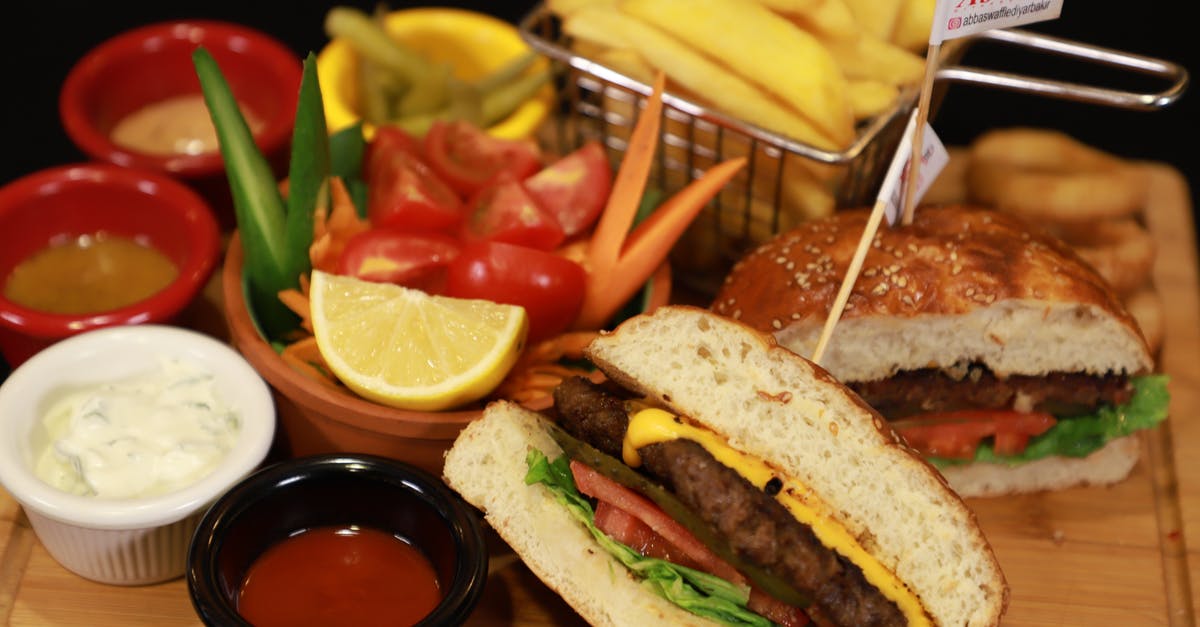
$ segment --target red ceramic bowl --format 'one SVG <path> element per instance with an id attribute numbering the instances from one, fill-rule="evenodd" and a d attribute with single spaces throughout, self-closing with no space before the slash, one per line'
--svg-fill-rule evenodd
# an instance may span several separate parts
<path id="1" fill-rule="evenodd" d="M 75 145 L 92 159 L 166 173 L 187 182 L 203 194 L 217 212 L 223 226 L 233 226 L 232 207 L 222 159 L 218 151 L 195 154 L 158 155 L 134 151 L 111 141 L 110 133 L 121 119 L 145 106 L 175 96 L 202 93 L 191 55 L 199 45 L 211 52 L 239 102 L 264 123 L 254 137 L 281 177 L 287 160 L 302 69 L 300 56 L 282 43 L 261 32 L 243 26 L 223 22 L 196 20 L 159 23 L 129 30 L 102 43 L 84 55 L 66 76 L 59 97 L 59 113 L 66 132 Z"/>
<path id="2" fill-rule="evenodd" d="M 0 188 L 0 286 L 19 263 L 57 240 L 100 232 L 143 240 L 167 256 L 178 269 L 178 277 L 160 292 L 131 305 L 95 314 L 63 315 L 31 309 L 8 300 L 0 289 L 0 352 L 9 366 L 14 368 L 36 352 L 58 340 L 98 327 L 147 322 L 167 323 L 198 295 L 215 270 L 221 254 L 220 230 L 209 206 L 198 194 L 185 185 L 162 174 L 106 164 L 94 163 L 55 167 L 24 176 Z"/>

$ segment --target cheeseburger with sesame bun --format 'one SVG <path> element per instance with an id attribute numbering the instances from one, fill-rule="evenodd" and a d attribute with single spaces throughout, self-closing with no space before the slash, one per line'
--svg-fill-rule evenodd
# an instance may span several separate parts
<path id="1" fill-rule="evenodd" d="M 820 364 L 886 417 L 911 446 L 922 453 L 962 496 L 990 496 L 1114 483 L 1126 478 L 1140 457 L 1135 431 L 1153 427 L 1166 418 L 1169 397 L 1166 376 L 1152 374 L 1154 363 L 1139 327 L 1104 280 L 1065 244 L 1008 214 L 966 205 L 918 208 L 911 225 L 879 228 Z M 812 355 L 869 216 L 868 210 L 847 210 L 783 233 L 735 263 L 711 305 L 711 310 L 772 334 L 780 344 L 804 356 Z"/>

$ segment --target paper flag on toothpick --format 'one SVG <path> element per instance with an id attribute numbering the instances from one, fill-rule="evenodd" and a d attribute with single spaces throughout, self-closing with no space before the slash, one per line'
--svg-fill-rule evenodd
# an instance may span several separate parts
<path id="1" fill-rule="evenodd" d="M 944 40 L 962 37 L 987 30 L 1013 27 L 1058 18 L 1061 13 L 1063 0 L 937 0 L 930 40 L 930 44 L 939 44 Z"/>
<path id="2" fill-rule="evenodd" d="M 907 167 L 914 153 L 913 142 L 918 112 L 914 110 L 879 189 L 877 201 L 884 204 L 884 209 L 889 225 L 895 225 L 902 214 L 905 189 L 908 183 L 908 175 L 915 171 L 917 180 L 912 199 L 914 204 L 918 203 L 940 172 L 949 163 L 949 153 L 928 123 L 924 121 L 924 129 L 921 135 L 920 167 L 914 168 Z"/>

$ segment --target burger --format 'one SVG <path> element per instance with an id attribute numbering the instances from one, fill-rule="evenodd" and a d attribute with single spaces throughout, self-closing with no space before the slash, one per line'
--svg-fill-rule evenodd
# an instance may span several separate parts
<path id="1" fill-rule="evenodd" d="M 539 414 L 502 400 L 487 406 L 481 419 L 467 426 L 447 454 L 443 473 L 447 484 L 484 512 L 487 521 L 534 572 L 590 623 L 598 625 L 996 625 L 1007 606 L 1009 587 L 973 514 L 933 468 L 908 448 L 879 415 L 821 368 L 780 346 L 768 335 L 698 307 L 672 305 L 632 318 L 588 345 L 586 356 L 604 375 L 602 384 L 586 378 L 567 379 L 555 391 L 554 408 Z"/>
<path id="2" fill-rule="evenodd" d="M 1141 331 L 1108 284 L 1064 243 L 1011 215 L 968 205 L 920 207 L 911 224 L 877 231 L 820 364 L 882 414 L 907 442 L 933 463 L 962 496 L 990 496 L 1115 483 L 1127 477 L 1140 458 L 1136 431 L 1152 428 L 1167 417 L 1167 377 L 1153 373 L 1154 361 Z M 848 210 L 780 234 L 734 263 L 709 309 L 774 336 L 779 344 L 802 355 L 812 355 L 868 220 L 867 210 Z"/>

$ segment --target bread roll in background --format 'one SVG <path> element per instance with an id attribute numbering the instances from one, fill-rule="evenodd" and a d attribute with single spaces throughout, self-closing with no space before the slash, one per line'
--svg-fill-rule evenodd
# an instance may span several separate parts
<path id="1" fill-rule="evenodd" d="M 919 207 L 911 225 L 879 230 L 820 365 L 854 389 L 918 373 L 931 373 L 966 389 L 981 372 L 1000 387 L 1018 378 L 1051 380 L 1082 376 L 1098 386 L 1122 387 L 1129 378 L 1153 371 L 1154 361 L 1144 334 L 1111 286 L 1067 244 L 1010 214 L 976 206 L 948 205 Z M 863 209 L 842 211 L 829 219 L 805 223 L 760 247 L 737 262 L 710 306 L 712 310 L 773 334 L 782 345 L 804 356 L 812 354 L 870 213 Z M 986 496 L 1111 483 L 1125 478 L 1139 459 L 1136 442 L 1127 434 L 1087 457 L 1050 456 L 1028 463 L 967 463 L 941 468 L 952 486 L 965 496 Z M 1019 409 L 1023 388 L 1005 409 Z"/>

